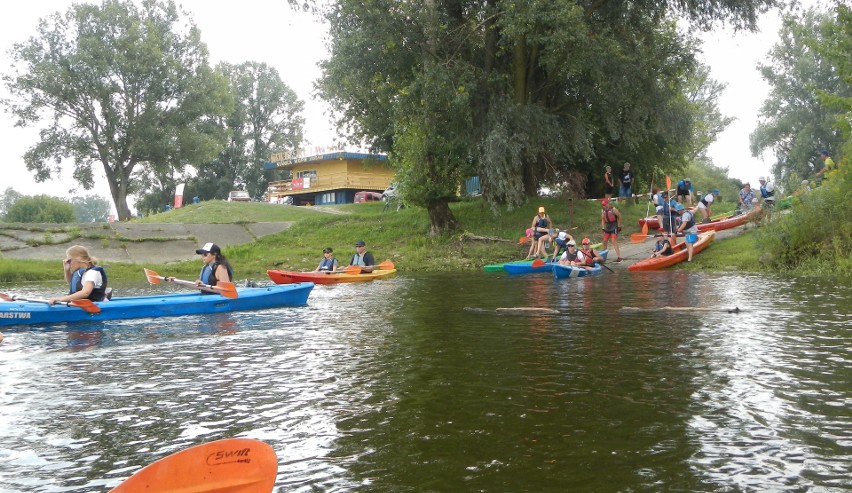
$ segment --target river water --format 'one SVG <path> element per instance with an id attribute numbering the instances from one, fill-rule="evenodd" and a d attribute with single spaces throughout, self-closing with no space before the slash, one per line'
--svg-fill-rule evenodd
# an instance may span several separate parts
<path id="1" fill-rule="evenodd" d="M 0 492 L 96 492 L 108 490 L 146 464 L 189 446 L 226 437 L 259 438 L 277 451 L 279 468 L 275 492 L 454 492 L 631 491 L 852 491 L 852 284 L 801 278 L 674 272 L 637 274 L 621 272 L 598 277 L 557 281 L 545 275 L 515 277 L 483 273 L 416 275 L 358 285 L 316 286 L 307 306 L 245 313 L 53 327 L 3 329 L 7 339 L 0 345 Z M 549 307 L 559 313 L 502 313 L 496 308 Z M 666 306 L 698 308 L 690 311 L 633 311 L 623 307 L 658 308 Z M 45 296 L 61 288 L 41 286 L 17 294 Z M 164 287 L 139 287 L 125 291 L 137 294 Z"/>

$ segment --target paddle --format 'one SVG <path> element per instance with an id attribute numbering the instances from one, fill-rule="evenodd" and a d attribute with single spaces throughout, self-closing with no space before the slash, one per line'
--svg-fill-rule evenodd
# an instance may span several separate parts
<path id="1" fill-rule="evenodd" d="M 224 439 L 203 444 L 180 451 L 150 464 L 135 473 L 111 491 L 111 493 L 136 493 L 141 492 L 178 493 L 267 493 L 272 491 L 276 479 L 278 467 L 278 459 L 272 447 L 261 441 L 249 439 Z"/>
<path id="2" fill-rule="evenodd" d="M 91 314 L 96 314 L 101 312 L 101 308 L 88 299 L 81 299 L 77 300 L 73 300 L 68 302 L 58 302 L 54 304 L 80 308 Z M 0 293 L 0 298 L 7 302 L 18 301 L 42 303 L 50 305 L 50 301 L 45 299 L 27 298 L 20 297 L 16 295 L 9 295 L 5 293 Z"/>
<path id="3" fill-rule="evenodd" d="M 395 266 L 392 261 L 384 261 L 374 266 L 373 265 L 373 270 L 394 270 Z M 344 273 L 349 274 L 360 274 L 362 271 L 362 267 L 355 265 L 351 265 L 347 267 L 336 272 Z"/>
<path id="4" fill-rule="evenodd" d="M 652 172 L 652 176 L 649 189 L 649 197 L 648 203 L 646 207 L 646 213 L 645 217 L 647 218 L 650 211 L 650 204 L 652 200 L 653 196 L 653 183 L 655 168 Z M 642 228 L 642 234 L 647 235 L 648 229 L 647 221 L 644 221 Z"/>
<path id="5" fill-rule="evenodd" d="M 154 270 L 144 269 L 147 279 L 150 284 L 158 284 L 162 280 L 184 286 L 211 292 L 217 293 L 229 298 L 237 298 L 238 296 L 234 283 L 219 280 L 215 286 L 205 284 L 197 285 L 191 281 L 182 280 L 170 277 L 159 276 Z"/>
<path id="6" fill-rule="evenodd" d="M 604 263 L 598 262 L 597 265 L 599 265 L 603 267 L 613 273 L 615 272 L 611 269 L 612 268 L 607 267 Z"/>

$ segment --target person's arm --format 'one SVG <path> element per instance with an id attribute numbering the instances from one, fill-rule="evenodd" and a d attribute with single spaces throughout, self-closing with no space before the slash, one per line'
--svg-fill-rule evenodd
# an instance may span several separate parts
<path id="1" fill-rule="evenodd" d="M 215 278 L 219 281 L 231 282 L 232 281 L 225 266 L 221 264 L 217 266 Z"/>
<path id="2" fill-rule="evenodd" d="M 52 298 L 48 301 L 51 305 L 59 302 L 66 302 L 81 299 L 85 299 L 89 297 L 94 288 L 94 281 L 91 280 L 83 282 L 81 290 L 71 294 L 62 297 L 56 298 Z"/>
<path id="3" fill-rule="evenodd" d="M 622 216 L 619 210 L 615 208 L 613 208 L 613 212 L 614 211 L 617 218 L 617 232 L 621 232 L 622 228 L 622 220 L 623 222 Z"/>

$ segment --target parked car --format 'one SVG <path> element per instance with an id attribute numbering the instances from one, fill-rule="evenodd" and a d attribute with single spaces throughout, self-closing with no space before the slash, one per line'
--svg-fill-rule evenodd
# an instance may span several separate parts
<path id="1" fill-rule="evenodd" d="M 234 201 L 251 201 L 251 198 L 248 192 L 242 191 L 231 191 L 227 199 L 229 202 Z"/>
<path id="2" fill-rule="evenodd" d="M 388 201 L 392 199 L 397 197 L 397 193 L 398 185 L 397 183 L 392 183 L 382 194 L 382 200 Z"/>
<path id="3" fill-rule="evenodd" d="M 360 191 L 355 194 L 354 203 L 362 203 L 378 201 L 382 201 L 382 194 L 377 192 L 365 191 Z"/>

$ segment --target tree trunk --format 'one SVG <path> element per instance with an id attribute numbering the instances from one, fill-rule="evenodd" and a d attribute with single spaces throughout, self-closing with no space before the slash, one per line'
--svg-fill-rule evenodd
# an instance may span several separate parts
<path id="1" fill-rule="evenodd" d="M 426 206 L 430 221 L 430 236 L 437 236 L 446 233 L 450 233 L 454 231 L 458 228 L 459 224 L 449 207 L 449 203 L 447 199 L 441 199 Z"/>
<path id="2" fill-rule="evenodd" d="M 104 171 L 110 188 L 110 191 L 117 214 L 120 221 L 129 220 L 131 215 L 127 202 L 127 190 L 128 180 L 127 178 L 132 170 L 132 164 L 128 164 L 126 167 L 117 165 L 115 170 L 110 166 L 108 162 L 103 162 Z"/>

